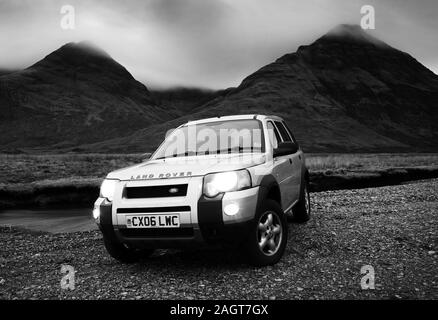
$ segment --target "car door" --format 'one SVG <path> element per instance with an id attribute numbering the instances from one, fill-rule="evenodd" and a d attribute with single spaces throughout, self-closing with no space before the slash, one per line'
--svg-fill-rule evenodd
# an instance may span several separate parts
<path id="1" fill-rule="evenodd" d="M 285 156 L 288 160 L 290 165 L 287 174 L 287 186 L 289 201 L 289 206 L 292 205 L 299 200 L 300 192 L 301 179 L 302 169 L 302 157 L 298 145 L 289 129 L 283 121 L 273 121 L 278 130 L 281 136 L 282 142 L 290 142 L 294 143 L 297 147 L 297 152 Z"/>
<path id="2" fill-rule="evenodd" d="M 292 178 L 291 173 L 291 163 L 289 159 L 289 155 L 283 155 L 281 156 L 274 157 L 273 162 L 273 167 L 272 172 L 278 183 L 280 188 L 281 198 L 281 205 L 283 209 L 287 209 L 292 204 L 293 198 L 293 191 L 292 184 L 290 180 Z M 278 143 L 283 141 L 277 128 L 274 124 L 274 122 L 269 120 L 267 124 L 268 133 L 272 148 L 275 149 L 278 147 Z"/>

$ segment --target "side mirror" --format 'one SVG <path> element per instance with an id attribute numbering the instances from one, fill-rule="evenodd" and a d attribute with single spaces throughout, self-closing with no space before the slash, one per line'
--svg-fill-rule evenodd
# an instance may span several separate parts
<path id="1" fill-rule="evenodd" d="M 296 153 L 298 150 L 298 148 L 296 144 L 292 142 L 281 142 L 277 145 L 279 146 L 273 150 L 273 156 L 274 158 L 280 156 L 292 154 Z"/>
<path id="2" fill-rule="evenodd" d="M 150 158 L 152 154 L 153 153 L 145 153 L 141 155 L 141 161 L 144 162 L 148 161 Z"/>

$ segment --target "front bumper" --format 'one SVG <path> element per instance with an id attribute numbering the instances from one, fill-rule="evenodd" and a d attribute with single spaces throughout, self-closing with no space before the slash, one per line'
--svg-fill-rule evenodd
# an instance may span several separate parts
<path id="1" fill-rule="evenodd" d="M 120 198 L 110 202 L 102 198 L 96 199 L 95 208 L 100 211 L 99 217 L 96 221 L 105 238 L 129 244 L 136 247 L 158 248 L 182 247 L 206 244 L 237 244 L 246 236 L 255 214 L 259 187 L 222 194 L 214 198 L 208 198 L 202 195 L 202 179 L 193 178 L 189 178 L 188 194 L 184 197 L 149 199 L 140 199 L 132 200 Z M 149 228 L 135 229 L 126 227 L 126 216 L 133 213 L 140 214 L 154 213 L 155 211 L 164 212 L 178 212 L 180 216 L 180 228 Z M 224 212 L 224 208 L 231 203 L 240 209 L 233 215 L 228 215 Z"/>

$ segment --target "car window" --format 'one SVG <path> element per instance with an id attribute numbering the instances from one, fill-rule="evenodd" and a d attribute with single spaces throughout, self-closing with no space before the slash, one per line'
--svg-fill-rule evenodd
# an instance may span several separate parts
<path id="1" fill-rule="evenodd" d="M 283 123 L 279 121 L 275 121 L 275 125 L 276 125 L 281 135 L 283 141 L 286 142 L 292 141 L 292 139 L 288 132 Z"/>
<path id="2" fill-rule="evenodd" d="M 298 145 L 297 141 L 295 137 L 290 129 L 287 124 L 283 121 L 282 122 L 282 123 L 291 137 L 292 137 L 293 142 L 297 145 Z"/>
<path id="3" fill-rule="evenodd" d="M 269 138 L 272 145 L 274 149 L 278 147 L 278 142 L 281 141 L 279 134 L 276 128 L 272 122 L 270 121 L 268 121 L 267 126 Z"/>
<path id="4" fill-rule="evenodd" d="M 152 157 L 153 160 L 174 157 L 197 156 L 216 154 L 241 153 L 257 153 L 264 152 L 264 143 L 262 121 L 253 119 L 215 121 L 195 124 L 188 124 L 180 127 L 171 132 Z"/>

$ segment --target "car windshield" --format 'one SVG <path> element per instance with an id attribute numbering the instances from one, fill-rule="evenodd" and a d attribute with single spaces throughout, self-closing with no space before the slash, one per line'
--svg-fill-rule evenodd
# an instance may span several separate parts
<path id="1" fill-rule="evenodd" d="M 243 153 L 259 153 L 264 152 L 264 143 L 262 125 L 259 120 L 251 119 L 239 120 L 218 121 L 196 124 L 189 124 L 175 129 L 165 140 L 152 157 L 153 160 L 175 157 L 194 156 L 216 154 Z"/>

